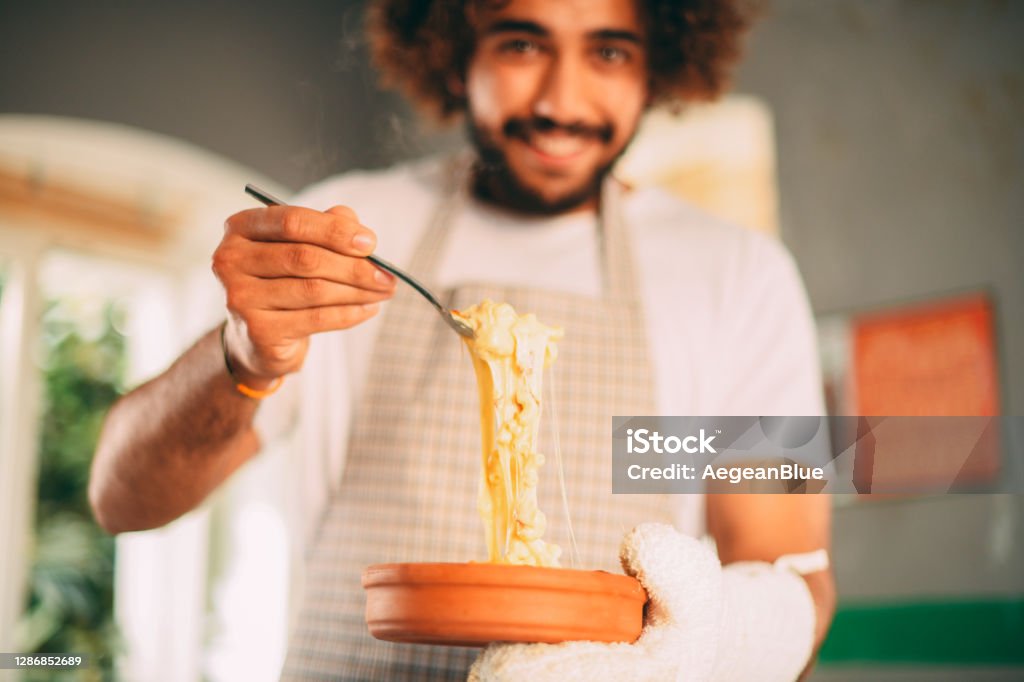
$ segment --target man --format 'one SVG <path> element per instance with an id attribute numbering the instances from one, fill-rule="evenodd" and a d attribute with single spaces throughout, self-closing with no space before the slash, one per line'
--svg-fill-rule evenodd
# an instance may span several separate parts
<path id="1" fill-rule="evenodd" d="M 313 526 L 303 606 L 292 635 L 285 679 L 462 679 L 475 655 L 473 650 L 379 643 L 366 634 L 358 576 L 363 566 L 384 561 L 465 560 L 476 557 L 483 535 L 473 518 L 478 430 L 471 376 L 458 340 L 429 307 L 362 257 L 376 250 L 442 289 L 456 309 L 491 296 L 567 330 L 558 362 L 560 428 L 573 521 L 578 527 L 583 567 L 615 567 L 621 532 L 642 523 L 625 541 L 623 562 L 644 584 L 652 598 L 644 635 L 636 645 L 493 645 L 474 667 L 473 679 L 791 679 L 808 665 L 831 620 L 835 588 L 828 568 L 798 558 L 829 546 L 829 506 L 824 496 L 732 495 L 686 496 L 611 496 L 607 419 L 614 414 L 821 414 L 812 326 L 804 294 L 789 255 L 772 240 L 716 222 L 654 190 L 622 188 L 608 177 L 647 107 L 657 102 L 711 99 L 722 91 L 747 20 L 731 2 L 633 2 L 629 0 L 380 1 L 370 17 L 375 56 L 387 79 L 442 118 L 464 116 L 476 154 L 467 161 L 432 161 L 326 180 L 294 200 L 295 207 L 249 209 L 229 217 L 212 265 L 227 294 L 228 323 L 202 338 L 163 374 L 130 393 L 111 410 L 97 452 L 90 489 L 97 520 L 112 533 L 160 526 L 192 509 L 280 429 L 274 423 L 301 398 L 302 458 L 322 460 L 327 480 L 310 480 Z M 687 536 L 699 533 L 702 510 L 718 556 Z M 301 375 L 256 412 L 261 400 L 305 366 Z"/>

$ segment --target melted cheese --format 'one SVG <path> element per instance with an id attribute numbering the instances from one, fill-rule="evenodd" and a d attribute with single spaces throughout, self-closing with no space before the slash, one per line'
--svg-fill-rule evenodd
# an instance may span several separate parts
<path id="1" fill-rule="evenodd" d="M 475 330 L 475 339 L 465 339 L 473 361 L 480 396 L 482 447 L 482 472 L 478 507 L 483 520 L 490 562 L 558 567 L 559 547 L 542 539 L 546 526 L 546 517 L 537 507 L 538 470 L 545 458 L 537 449 L 543 371 L 558 356 L 556 343 L 562 336 L 562 330 L 542 325 L 533 314 L 519 316 L 510 305 L 485 301 L 457 314 Z"/>

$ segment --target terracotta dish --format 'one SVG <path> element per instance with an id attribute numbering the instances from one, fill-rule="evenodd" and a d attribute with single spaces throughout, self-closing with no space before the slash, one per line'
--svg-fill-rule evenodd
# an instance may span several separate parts
<path id="1" fill-rule="evenodd" d="M 554 643 L 575 640 L 635 642 L 641 631 L 646 595 L 636 578 L 599 571 L 476 563 L 402 563 L 368 566 L 361 581 L 367 593 L 366 622 L 373 637 L 390 641 L 481 647 L 493 641 Z"/>

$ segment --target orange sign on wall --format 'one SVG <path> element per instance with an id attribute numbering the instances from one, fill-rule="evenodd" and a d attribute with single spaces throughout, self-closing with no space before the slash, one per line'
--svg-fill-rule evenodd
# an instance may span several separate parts
<path id="1" fill-rule="evenodd" d="M 855 317 L 851 323 L 854 396 L 857 414 L 865 416 L 994 416 L 999 414 L 998 379 L 993 306 L 987 296 L 979 294 Z M 981 483 L 992 482 L 998 475 L 1000 463 L 1000 436 L 994 425 L 975 435 L 969 459 L 942 456 L 950 449 L 941 447 L 950 437 L 961 436 L 956 422 L 948 422 L 951 433 L 936 432 L 927 434 L 911 431 L 905 449 L 922 453 L 917 461 L 907 457 L 872 458 L 871 472 L 865 472 L 876 484 L 899 485 L 928 479 Z M 933 441 L 933 447 L 921 440 L 925 435 Z"/>
<path id="2" fill-rule="evenodd" d="M 853 319 L 853 367 L 857 414 L 868 416 L 891 415 L 991 416 L 999 413 L 998 387 L 993 305 L 986 295 L 978 294 L 896 310 L 862 315 Z"/>

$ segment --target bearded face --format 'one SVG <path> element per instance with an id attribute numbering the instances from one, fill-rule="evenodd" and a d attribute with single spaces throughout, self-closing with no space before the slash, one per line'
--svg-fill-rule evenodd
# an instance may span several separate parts
<path id="1" fill-rule="evenodd" d="M 477 33 L 476 48 L 468 66 L 465 83 L 469 134 L 479 153 L 476 189 L 481 196 L 523 213 L 555 214 L 595 206 L 601 181 L 629 145 L 647 101 L 647 72 L 641 20 L 634 3 L 621 0 L 512 0 L 495 7 L 485 2 L 472 19 Z"/>

